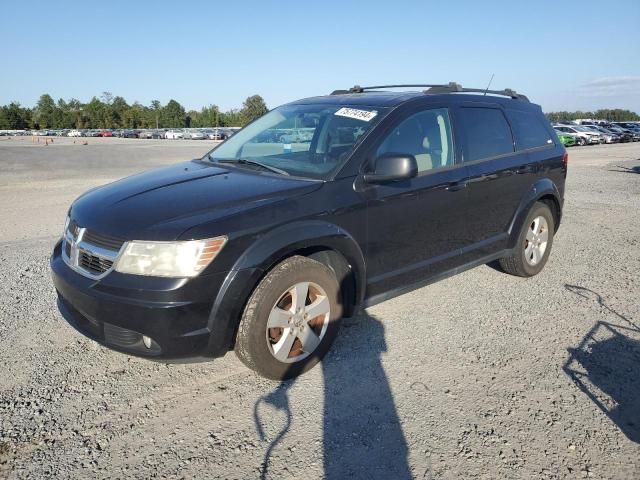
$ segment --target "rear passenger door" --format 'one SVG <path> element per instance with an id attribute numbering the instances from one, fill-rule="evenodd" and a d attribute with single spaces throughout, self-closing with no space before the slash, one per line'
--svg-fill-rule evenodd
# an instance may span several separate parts
<path id="1" fill-rule="evenodd" d="M 458 131 L 463 149 L 463 161 L 469 171 L 469 202 L 467 222 L 468 243 L 461 254 L 465 263 L 484 258 L 507 248 L 511 222 L 523 198 L 533 185 L 538 177 L 539 163 L 535 155 L 530 155 L 529 149 L 516 144 L 506 112 L 499 104 L 464 104 L 456 109 L 456 120 L 460 127 Z M 528 127 L 526 119 L 518 118 L 518 128 L 522 131 Z"/>

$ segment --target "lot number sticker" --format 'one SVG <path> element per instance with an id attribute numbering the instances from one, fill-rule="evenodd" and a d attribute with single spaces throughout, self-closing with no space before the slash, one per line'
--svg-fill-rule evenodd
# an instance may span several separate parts
<path id="1" fill-rule="evenodd" d="M 351 108 L 344 108 L 344 107 L 335 112 L 335 115 L 351 118 L 368 122 L 373 119 L 377 115 L 377 111 L 370 111 Z"/>

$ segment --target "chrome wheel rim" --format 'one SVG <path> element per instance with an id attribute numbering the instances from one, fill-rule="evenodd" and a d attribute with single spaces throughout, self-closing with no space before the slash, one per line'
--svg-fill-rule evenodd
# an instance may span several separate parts
<path id="1" fill-rule="evenodd" d="M 287 289 L 279 298 L 272 308 L 267 322 L 266 335 L 267 344 L 270 352 L 275 359 L 284 363 L 292 363 L 303 360 L 317 349 L 326 333 L 330 317 L 330 302 L 326 293 L 323 288 L 313 282 L 300 282 Z"/>
<path id="2" fill-rule="evenodd" d="M 532 266 L 536 265 L 542 260 L 548 244 L 549 234 L 548 224 L 545 218 L 541 216 L 538 216 L 533 219 L 528 228 L 524 244 L 524 253 L 527 263 Z"/>

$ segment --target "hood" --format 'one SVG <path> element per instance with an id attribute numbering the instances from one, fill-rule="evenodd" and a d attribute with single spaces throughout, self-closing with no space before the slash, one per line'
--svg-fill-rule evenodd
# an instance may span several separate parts
<path id="1" fill-rule="evenodd" d="M 190 161 L 132 176 L 86 192 L 73 203 L 70 216 L 81 226 L 97 232 L 127 240 L 173 240 L 179 238 L 182 233 L 198 225 L 214 221 L 274 202 L 311 192 L 319 188 L 323 183 L 257 173 L 249 170 L 229 169 L 199 161 Z M 211 236 L 228 232 L 211 232 Z"/>

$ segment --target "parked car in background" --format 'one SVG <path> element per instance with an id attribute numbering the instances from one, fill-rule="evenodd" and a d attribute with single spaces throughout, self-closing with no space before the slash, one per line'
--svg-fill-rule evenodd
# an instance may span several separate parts
<path id="1" fill-rule="evenodd" d="M 309 134 L 308 129 L 289 129 L 281 131 L 278 137 L 278 143 L 303 143 L 311 141 L 312 135 Z"/>
<path id="2" fill-rule="evenodd" d="M 102 130 L 98 132 L 97 137 L 112 137 L 114 136 L 112 131 L 108 130 Z"/>
<path id="3" fill-rule="evenodd" d="M 138 135 L 138 138 L 149 139 L 158 139 L 165 138 L 165 133 L 163 130 L 153 129 L 144 129 L 146 130 L 141 130 Z"/>
<path id="4" fill-rule="evenodd" d="M 212 129 L 206 129 L 205 132 L 207 136 L 207 138 L 211 140 L 222 141 L 226 140 L 230 136 L 228 131 L 224 129 L 220 128 L 216 128 Z"/>
<path id="5" fill-rule="evenodd" d="M 608 130 L 620 136 L 622 142 L 629 142 L 634 141 L 634 136 L 633 132 L 627 130 L 617 126 L 618 125 L 610 124 L 606 126 L 607 130 Z"/>
<path id="6" fill-rule="evenodd" d="M 184 132 L 183 130 L 175 129 L 170 129 L 164 133 L 164 138 L 167 139 L 180 139 L 184 137 Z"/>
<path id="7" fill-rule="evenodd" d="M 66 135 L 69 137 L 81 137 L 82 135 L 80 131 L 78 130 L 72 130 Z"/>
<path id="8" fill-rule="evenodd" d="M 578 145 L 598 144 L 603 142 L 604 140 L 601 134 L 591 131 L 581 126 L 577 125 L 570 126 L 568 125 L 555 125 L 554 128 L 562 132 L 567 133 L 573 134 L 577 137 Z"/>
<path id="9" fill-rule="evenodd" d="M 555 129 L 554 129 L 560 141 L 565 147 L 569 147 L 574 146 L 577 144 L 577 138 L 575 135 L 563 132 L 559 130 Z"/>
<path id="10" fill-rule="evenodd" d="M 640 133 L 640 124 L 632 122 L 612 122 L 612 125 L 616 126 L 623 129 L 633 132 L 634 134 L 639 133 Z"/>
<path id="11" fill-rule="evenodd" d="M 203 140 L 208 137 L 206 137 L 204 132 L 198 129 L 189 129 L 184 131 L 183 139 L 198 140 Z"/>
<path id="12" fill-rule="evenodd" d="M 138 131 L 133 129 L 125 129 L 127 130 L 123 130 L 121 136 L 123 138 L 138 138 Z"/>
<path id="13" fill-rule="evenodd" d="M 609 143 L 607 144 L 616 143 L 620 143 L 621 139 L 620 135 L 606 129 L 597 125 L 588 126 L 588 128 L 602 135 L 605 141 L 604 143 Z"/>
<path id="14" fill-rule="evenodd" d="M 632 140 L 635 141 L 640 141 L 640 126 L 635 124 L 629 123 L 619 124 L 621 123 L 615 123 L 613 124 L 617 126 L 626 132 L 630 133 L 632 136 Z"/>

